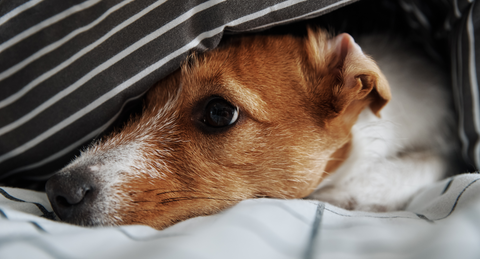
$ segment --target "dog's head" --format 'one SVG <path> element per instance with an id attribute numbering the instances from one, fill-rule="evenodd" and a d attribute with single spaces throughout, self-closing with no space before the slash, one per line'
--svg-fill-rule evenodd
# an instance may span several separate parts
<path id="1" fill-rule="evenodd" d="M 202 55 L 192 55 L 181 69 L 160 82 L 147 93 L 143 113 L 129 122 L 123 129 L 94 144 L 79 157 L 53 177 L 46 185 L 47 193 L 54 209 L 61 219 L 74 224 L 87 225 L 144 224 L 160 229 L 193 216 L 213 214 L 242 200 L 255 197 L 302 198 L 311 193 L 327 173 L 331 173 L 348 154 L 351 128 L 362 110 L 369 106 L 376 115 L 390 99 L 388 84 L 374 62 L 362 53 L 360 48 L 349 35 L 345 34 L 332 38 L 322 31 L 309 30 L 308 38 L 297 38 L 290 36 L 254 36 L 237 38 L 217 49 Z"/>

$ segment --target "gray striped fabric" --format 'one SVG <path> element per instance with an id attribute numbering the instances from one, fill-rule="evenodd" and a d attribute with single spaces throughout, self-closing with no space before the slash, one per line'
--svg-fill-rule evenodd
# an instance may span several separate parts
<path id="1" fill-rule="evenodd" d="M 155 0 L 91 0 L 85 1 L 39 0 L 21 1 L 0 1 L 0 180 L 13 176 L 21 176 L 32 179 L 46 179 L 56 170 L 68 163 L 78 152 L 78 148 L 88 143 L 106 129 L 119 117 L 122 110 L 129 102 L 140 98 L 150 86 L 176 69 L 191 50 L 204 51 L 215 47 L 224 33 L 235 33 L 260 30 L 281 24 L 319 16 L 357 0 L 268 0 L 264 1 L 222 0 L 203 1 Z M 449 39 L 452 82 L 459 123 L 458 133 L 463 146 L 463 155 L 473 166 L 480 167 L 480 118 L 479 95 L 476 63 L 480 58 L 477 54 L 480 50 L 479 27 L 480 8 L 474 0 L 398 0 L 409 19 L 410 25 L 425 42 L 426 49 L 434 56 L 442 54 L 434 46 L 439 41 Z"/>
<path id="2" fill-rule="evenodd" d="M 477 75 L 480 75 L 480 67 L 476 67 L 480 62 L 480 5 L 475 0 L 454 1 L 453 15 L 450 15 L 459 21 L 454 25 L 451 40 L 452 76 L 457 108 L 459 112 L 459 134 L 463 147 L 463 155 L 469 159 L 478 168 L 480 168 L 480 95 Z"/>
<path id="3" fill-rule="evenodd" d="M 418 34 L 422 36 L 429 52 L 438 55 L 433 48 L 436 41 L 448 39 L 449 56 L 451 68 L 452 86 L 458 117 L 458 135 L 463 147 L 462 155 L 471 166 L 480 168 L 480 96 L 477 76 L 480 71 L 476 66 L 480 59 L 480 7 L 476 0 L 444 0 L 440 1 L 424 0 L 400 0 L 401 5 L 409 17 L 409 21 Z"/>
<path id="4" fill-rule="evenodd" d="M 87 143 L 111 125 L 128 102 L 140 98 L 150 86 L 176 69 L 191 50 L 204 51 L 216 47 L 224 32 L 240 32 L 264 29 L 275 25 L 320 15 L 355 1 L 351 0 L 277 0 L 254 1 L 232 0 L 193 1 L 167 0 L 103 0 L 72 1 L 54 0 L 31 0 L 27 1 L 1 1 L 0 9 L 0 179 L 15 175 L 19 175 L 33 179 L 46 179 L 57 169 L 69 162 L 79 147 Z"/>

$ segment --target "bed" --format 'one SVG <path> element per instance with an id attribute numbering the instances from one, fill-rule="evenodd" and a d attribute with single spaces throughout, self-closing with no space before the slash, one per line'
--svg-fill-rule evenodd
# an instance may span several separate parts
<path id="1" fill-rule="evenodd" d="M 345 210 L 322 202 L 311 200 L 293 200 L 261 199 L 247 200 L 216 215 L 192 218 L 161 231 L 142 225 L 88 228 L 71 225 L 56 221 L 45 193 L 5 187 L 0 188 L 0 258 L 7 258 L 277 258 L 369 258 L 436 258 L 480 258 L 480 229 L 478 220 L 480 216 L 480 174 L 462 174 L 439 182 L 424 189 L 409 203 L 405 211 L 374 213 Z"/>

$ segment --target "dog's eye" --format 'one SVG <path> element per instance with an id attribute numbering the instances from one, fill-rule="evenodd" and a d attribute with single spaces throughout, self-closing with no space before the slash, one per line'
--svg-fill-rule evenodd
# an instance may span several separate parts
<path id="1" fill-rule="evenodd" d="M 211 127 L 217 128 L 224 127 L 231 125 L 237 121 L 238 117 L 238 108 L 234 106 L 227 101 L 220 97 L 216 97 L 208 102 L 205 108 L 204 118 L 203 122 L 207 125 Z"/>

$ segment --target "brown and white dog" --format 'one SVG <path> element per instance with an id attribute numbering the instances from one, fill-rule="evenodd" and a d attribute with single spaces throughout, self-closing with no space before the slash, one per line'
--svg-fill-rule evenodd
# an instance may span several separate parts
<path id="1" fill-rule="evenodd" d="M 247 36 L 232 40 L 223 46 L 201 55 L 192 55 L 182 68 L 160 82 L 147 93 L 143 113 L 133 119 L 120 130 L 93 144 L 75 160 L 48 181 L 46 191 L 56 213 L 63 220 L 70 223 L 89 226 L 98 225 L 145 224 L 160 229 L 195 216 L 213 214 L 246 199 L 261 197 L 288 199 L 308 197 L 325 201 L 344 208 L 374 211 L 389 211 L 403 208 L 414 193 L 424 186 L 441 178 L 446 168 L 444 156 L 448 141 L 448 123 L 452 120 L 448 105 L 448 96 L 442 88 L 446 81 L 433 65 L 400 48 L 386 48 L 386 62 L 383 71 L 388 75 L 392 88 L 375 62 L 367 56 L 348 33 L 333 37 L 320 30 L 309 30 L 308 37 L 278 36 Z M 370 38 L 371 53 L 375 54 L 380 38 Z"/>

